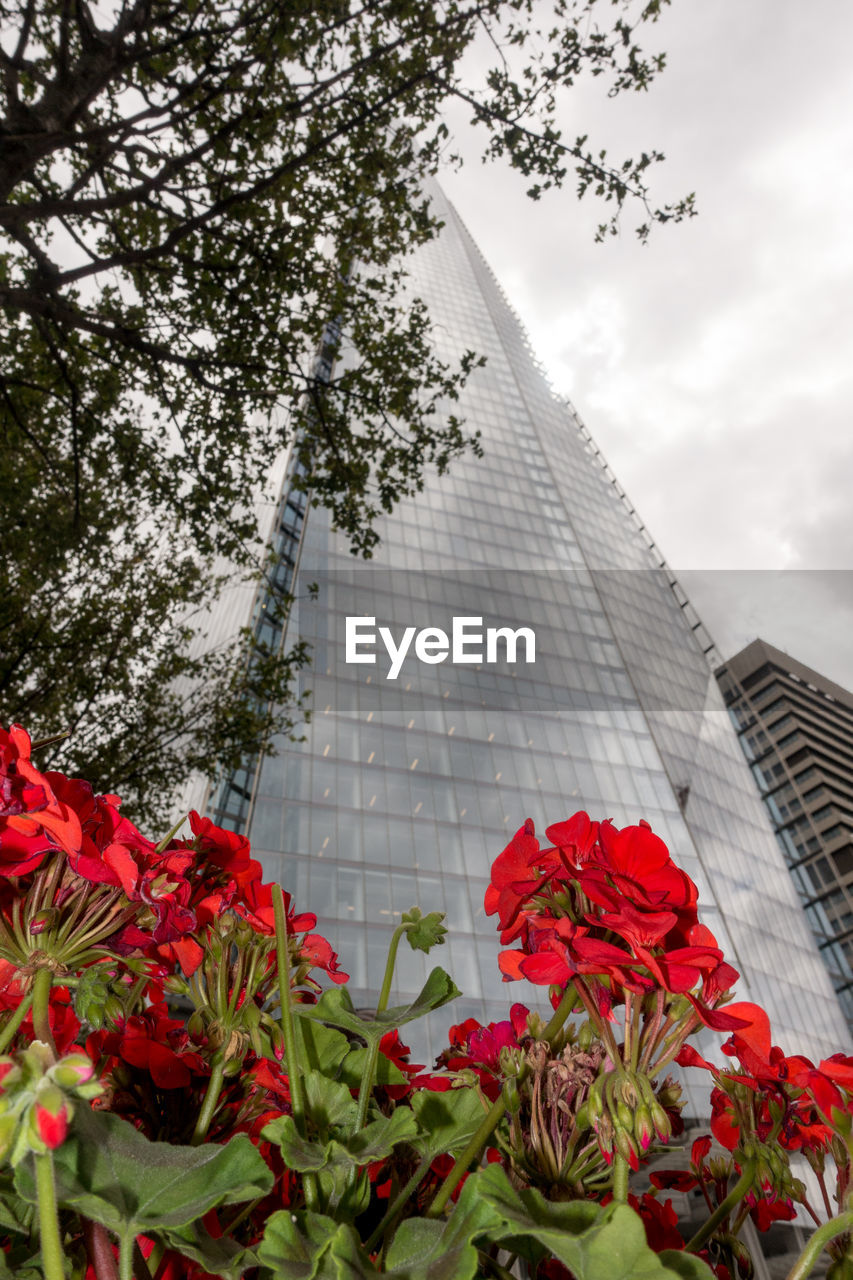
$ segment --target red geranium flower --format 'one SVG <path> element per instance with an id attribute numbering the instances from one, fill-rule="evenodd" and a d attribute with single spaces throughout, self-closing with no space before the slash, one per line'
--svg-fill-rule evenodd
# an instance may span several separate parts
<path id="1" fill-rule="evenodd" d="M 6 875 L 22 875 L 38 866 L 47 852 L 56 846 L 72 854 L 79 850 L 82 837 L 79 818 L 72 808 L 55 794 L 51 781 L 63 775 L 43 775 L 30 763 L 31 743 L 29 736 L 21 726 L 14 725 L 7 731 L 0 727 L 0 863 Z"/>

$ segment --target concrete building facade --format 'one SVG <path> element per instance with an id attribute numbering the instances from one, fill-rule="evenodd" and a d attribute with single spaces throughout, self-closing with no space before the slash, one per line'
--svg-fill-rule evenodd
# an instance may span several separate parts
<path id="1" fill-rule="evenodd" d="M 853 1029 L 853 694 L 759 638 L 728 660 L 716 673 L 723 695 L 770 818 L 779 844 L 847 1021 Z"/>

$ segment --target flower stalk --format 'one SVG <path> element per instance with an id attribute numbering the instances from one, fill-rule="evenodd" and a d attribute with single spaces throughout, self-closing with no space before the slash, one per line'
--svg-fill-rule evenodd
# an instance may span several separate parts
<path id="1" fill-rule="evenodd" d="M 52 1152 L 48 1151 L 33 1156 L 35 1166 L 42 1264 L 45 1280 L 64 1280 L 63 1252 L 60 1235 Z"/>
<path id="2" fill-rule="evenodd" d="M 36 970 L 32 985 L 32 996 L 33 1024 L 35 1036 L 49 1047 L 52 1053 L 56 1056 L 56 1048 L 50 1024 L 49 1014 L 50 996 L 53 980 L 53 975 L 50 969 L 45 966 Z"/>

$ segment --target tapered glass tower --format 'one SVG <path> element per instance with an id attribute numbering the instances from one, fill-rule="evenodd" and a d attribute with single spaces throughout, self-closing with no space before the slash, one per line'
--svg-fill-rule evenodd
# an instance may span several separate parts
<path id="1" fill-rule="evenodd" d="M 351 973 L 356 1001 L 377 991 L 394 922 L 413 904 L 446 912 L 450 935 L 440 959 L 464 992 L 444 1021 L 503 1016 L 521 993 L 499 981 L 495 924 L 483 912 L 490 863 L 527 816 L 541 829 L 581 808 L 622 825 L 646 818 L 699 886 L 704 919 L 743 976 L 739 996 L 765 1005 L 782 1046 L 824 1056 L 846 1042 L 839 1007 L 815 948 L 711 671 L 707 636 L 573 408 L 553 395 L 505 298 L 456 213 L 437 188 L 432 194 L 446 228 L 414 261 L 412 287 L 430 305 L 437 351 L 451 360 L 470 347 L 487 357 L 454 409 L 483 434 L 484 458 L 466 457 L 380 524 L 381 546 L 370 564 L 356 563 L 322 508 L 310 509 L 286 478 L 275 533 L 297 597 L 286 640 L 307 639 L 314 659 L 302 682 L 311 692 L 313 715 L 301 743 L 282 745 L 279 755 L 251 763 L 210 798 L 211 812 L 248 832 L 270 878 L 278 878 L 317 919 Z M 426 972 L 425 956 L 401 956 L 396 998 L 415 994 Z M 420 632 L 397 663 L 408 627 Z M 454 656 L 453 619 L 464 635 Z"/>

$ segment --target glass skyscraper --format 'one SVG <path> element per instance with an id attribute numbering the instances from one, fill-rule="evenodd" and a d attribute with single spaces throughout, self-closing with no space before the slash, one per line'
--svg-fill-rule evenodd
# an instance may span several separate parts
<path id="1" fill-rule="evenodd" d="M 248 833 L 269 877 L 281 880 L 337 948 L 358 1004 L 378 990 L 394 922 L 413 904 L 447 913 L 448 945 L 428 957 L 401 950 L 394 1004 L 413 996 L 433 962 L 447 967 L 465 996 L 448 1008 L 445 1025 L 468 1016 L 503 1018 L 514 999 L 545 995 L 500 984 L 495 925 L 482 911 L 490 864 L 526 817 L 540 830 L 580 809 L 623 826 L 644 817 L 699 886 L 703 917 L 742 976 L 738 997 L 763 1003 L 782 1047 L 822 1057 L 847 1045 L 844 1023 L 712 674 L 706 633 L 572 407 L 553 394 L 502 291 L 454 210 L 436 187 L 432 193 L 445 230 L 413 259 L 411 288 L 430 305 L 437 352 L 451 361 L 469 347 L 487 356 L 453 409 L 483 434 L 484 458 L 464 457 L 380 523 L 381 544 L 372 562 L 356 562 L 322 508 L 311 509 L 286 475 L 274 535 L 295 600 L 286 640 L 308 640 L 314 660 L 300 681 L 311 692 L 312 718 L 300 743 L 282 742 L 278 755 L 250 762 L 209 797 L 209 812 Z M 396 648 L 407 628 L 453 630 L 453 619 L 467 618 L 460 662 L 443 659 L 440 637 L 414 638 L 394 680 L 381 626 Z M 487 629 L 519 632 L 514 656 L 501 632 L 488 652 Z M 347 618 L 361 641 L 349 654 L 376 661 L 347 661 Z M 531 662 L 526 631 L 536 638 Z"/>

